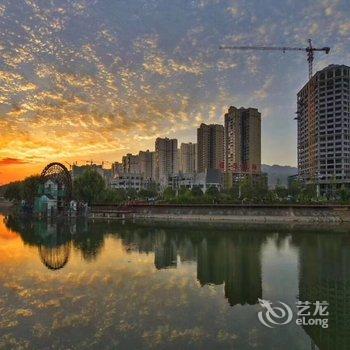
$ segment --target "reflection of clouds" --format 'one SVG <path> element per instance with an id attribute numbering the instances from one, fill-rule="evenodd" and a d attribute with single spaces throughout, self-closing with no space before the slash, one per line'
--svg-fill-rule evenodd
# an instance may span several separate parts
<path id="1" fill-rule="evenodd" d="M 218 343 L 224 348 L 240 347 L 244 342 L 246 331 L 234 328 L 250 320 L 255 320 L 255 310 L 247 311 L 242 319 L 238 310 L 232 315 L 224 298 L 222 285 L 200 287 L 196 281 L 196 242 L 201 241 L 199 232 L 195 231 L 193 235 L 172 233 L 165 229 L 153 229 L 125 226 L 116 223 L 112 224 L 97 223 L 83 232 L 78 224 L 75 240 L 83 239 L 94 235 L 88 230 L 101 231 L 106 243 L 93 262 L 83 262 L 76 244 L 72 250 L 69 264 L 57 274 L 44 268 L 40 270 L 37 265 L 19 266 L 8 276 L 0 265 L 0 281 L 9 280 L 6 286 L 5 320 L 7 328 L 0 323 L 0 333 L 6 329 L 11 330 L 13 344 L 17 344 L 35 339 L 37 346 L 42 347 L 49 343 L 62 348 L 100 348 L 107 340 L 112 348 L 127 348 L 166 347 L 183 348 L 189 344 L 202 349 L 208 343 L 213 349 Z M 177 269 L 158 270 L 154 268 L 155 235 L 159 236 L 156 242 L 158 246 L 171 240 L 180 254 Z M 23 317 L 15 312 L 21 309 L 29 309 L 33 316 Z M 0 343 L 9 347 L 10 341 L 0 334 Z M 162 258 L 167 266 L 168 253 Z M 131 246 L 127 253 L 124 248 Z"/>
<path id="2" fill-rule="evenodd" d="M 253 285 L 246 292 L 240 285 L 249 285 L 251 279 L 259 280 L 257 251 L 264 248 L 265 233 L 259 231 L 255 236 L 246 231 L 225 233 L 218 229 L 196 228 L 191 226 L 184 230 L 182 226 L 176 228 L 131 225 L 98 222 L 81 230 L 82 225 L 78 225 L 69 264 L 57 274 L 38 265 L 38 259 L 33 259 L 30 264 L 12 264 L 10 273 L 0 264 L 0 308 L 3 316 L 0 322 L 0 345 L 5 348 L 12 348 L 33 340 L 39 344 L 53 344 L 60 348 L 104 348 L 107 341 L 111 348 L 128 348 L 165 347 L 184 348 L 189 344 L 198 348 L 214 348 L 219 345 L 223 348 L 243 348 L 260 345 L 266 334 L 254 329 L 256 325 L 256 309 L 253 305 L 229 307 L 223 295 L 223 285 L 213 285 L 214 281 L 220 283 L 225 279 L 245 296 L 254 291 Z M 154 266 L 154 249 L 170 241 L 176 247 L 177 269 L 156 270 Z M 101 244 L 101 237 L 105 242 L 94 260 L 87 262 L 82 260 L 77 241 L 95 237 Z M 202 246 L 200 256 L 204 267 L 201 272 L 203 287 L 197 281 L 198 244 Z M 289 236 L 275 234 L 268 237 L 284 248 Z M 173 261 L 173 253 L 158 254 L 164 267 Z M 27 317 L 16 315 L 16 310 L 31 310 L 32 316 Z M 309 344 L 307 339 L 301 336 L 298 341 Z M 12 334 L 11 339 L 4 337 L 3 333 Z M 29 248 L 20 246 L 20 253 Z M 287 266 L 282 266 L 283 277 Z"/>

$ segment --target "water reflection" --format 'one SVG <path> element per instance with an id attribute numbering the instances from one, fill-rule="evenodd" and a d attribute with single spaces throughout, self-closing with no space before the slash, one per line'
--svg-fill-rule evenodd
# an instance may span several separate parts
<path id="1" fill-rule="evenodd" d="M 177 225 L 137 223 L 76 221 L 72 222 L 63 221 L 33 222 L 19 220 L 13 217 L 7 217 L 5 221 L 7 227 L 20 235 L 24 243 L 38 248 L 38 253 L 43 264 L 50 270 L 57 270 L 68 267 L 73 250 L 78 251 L 83 260 L 90 262 L 95 261 L 102 255 L 107 239 L 112 238 L 120 241 L 125 253 L 130 255 L 135 253 L 146 254 L 153 260 L 154 270 L 176 269 L 182 266 L 191 266 L 200 286 L 223 285 L 225 298 L 230 306 L 241 305 L 256 305 L 259 298 L 267 298 L 263 283 L 267 284 L 263 263 L 264 249 L 266 258 L 266 247 L 272 242 L 277 251 L 283 250 L 288 240 L 297 253 L 294 258 L 298 261 L 298 275 L 294 274 L 293 278 L 297 281 L 298 294 L 287 301 L 292 304 L 298 299 L 312 302 L 325 300 L 329 302 L 329 330 L 316 326 L 303 326 L 304 331 L 311 339 L 311 348 L 328 349 L 350 349 L 350 235 L 346 232 L 316 232 L 301 230 L 279 230 L 277 235 L 275 229 L 264 227 L 257 229 L 239 229 L 228 226 L 208 225 Z M 271 289 L 279 287 L 273 283 Z M 287 281 L 287 288 L 291 282 Z"/>
<path id="2" fill-rule="evenodd" d="M 350 348 L 350 333 L 349 329 L 350 325 L 350 236 L 337 237 L 331 234 L 327 234 L 320 236 L 313 235 L 307 236 L 298 235 L 294 237 L 294 242 L 299 248 L 299 262 L 300 266 L 299 277 L 299 300 L 314 302 L 317 301 L 326 301 L 330 304 L 328 308 L 329 314 L 329 328 L 325 329 L 315 326 L 304 326 L 303 328 L 312 339 L 314 343 L 321 349 L 343 349 L 345 350 Z"/>
<path id="3" fill-rule="evenodd" d="M 26 244 L 37 246 L 41 260 L 46 267 L 52 270 L 62 269 L 68 262 L 72 245 L 81 252 L 83 259 L 89 261 L 96 259 L 102 250 L 105 239 L 109 234 L 121 239 L 126 252 L 154 253 L 154 265 L 156 269 L 176 268 L 179 263 L 190 262 L 197 262 L 197 279 L 201 285 L 224 285 L 225 296 L 231 306 L 238 304 L 257 304 L 262 295 L 261 260 L 261 246 L 267 236 L 262 233 L 257 236 L 249 232 L 230 234 L 215 235 L 207 229 L 196 229 L 185 233 L 178 229 L 166 229 L 149 227 L 145 226 L 141 227 L 111 223 L 79 221 L 70 224 L 64 221 L 56 221 L 24 222 L 13 217 L 8 217 L 5 222 L 9 228 L 18 232 Z"/>
<path id="4" fill-rule="evenodd" d="M 38 247 L 38 253 L 43 264 L 50 270 L 58 270 L 64 267 L 67 263 L 69 259 L 71 247 L 71 234 L 74 229 L 74 226 L 69 225 L 59 222 L 48 221 L 50 222 L 39 221 L 33 222 L 20 220 L 17 218 L 9 216 L 5 219 L 5 223 L 8 228 L 19 233 L 24 243 L 27 244 Z"/>

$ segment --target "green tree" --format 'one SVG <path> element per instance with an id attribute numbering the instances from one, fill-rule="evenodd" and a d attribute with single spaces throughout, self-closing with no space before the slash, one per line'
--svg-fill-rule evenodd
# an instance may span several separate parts
<path id="1" fill-rule="evenodd" d="M 175 198 L 176 194 L 174 190 L 170 187 L 168 187 L 164 190 L 163 195 L 164 200 L 169 201 L 173 200 Z"/>
<path id="2" fill-rule="evenodd" d="M 178 195 L 181 196 L 187 194 L 189 193 L 187 192 L 190 192 L 188 188 L 185 186 L 181 186 L 178 191 Z"/>
<path id="3" fill-rule="evenodd" d="M 41 179 L 39 175 L 35 175 L 33 176 L 27 177 L 22 183 L 22 198 L 28 203 L 32 205 L 34 204 L 35 197 L 38 195 L 38 192 L 41 181 Z"/>
<path id="4" fill-rule="evenodd" d="M 302 191 L 302 186 L 299 180 L 293 180 L 290 185 L 288 191 L 289 195 L 290 195 L 296 200 L 298 200 L 300 195 Z"/>
<path id="5" fill-rule="evenodd" d="M 276 194 L 279 199 L 286 199 L 288 195 L 288 190 L 284 187 L 280 186 L 276 186 L 275 191 Z"/>
<path id="6" fill-rule="evenodd" d="M 206 191 L 205 195 L 207 203 L 214 203 L 218 202 L 218 201 L 220 197 L 220 193 L 217 187 L 215 186 L 210 186 Z"/>
<path id="7" fill-rule="evenodd" d="M 13 182 L 6 185 L 6 187 L 4 191 L 4 198 L 11 201 L 20 201 L 22 198 L 22 183 L 18 181 L 17 182 Z"/>
<path id="8" fill-rule="evenodd" d="M 105 187 L 105 182 L 101 175 L 94 170 L 90 169 L 86 171 L 74 181 L 74 190 L 75 196 L 78 200 L 82 200 L 86 202 L 90 205 L 97 202 L 103 200 L 103 198 Z"/>
<path id="9" fill-rule="evenodd" d="M 241 196 L 242 199 L 247 200 L 251 202 L 259 202 L 266 201 L 269 197 L 269 193 L 267 185 L 266 178 L 262 176 L 255 177 L 248 175 L 243 178 L 240 182 Z"/>
<path id="10" fill-rule="evenodd" d="M 348 202 L 350 199 L 350 192 L 348 188 L 342 187 L 344 188 L 342 188 L 338 191 L 338 195 L 339 195 L 341 201 L 344 202 Z"/>
<path id="11" fill-rule="evenodd" d="M 254 196 L 252 180 L 250 176 L 247 176 L 242 179 L 241 179 L 239 183 L 240 189 L 240 197 L 245 200 L 252 201 Z"/>
<path id="12" fill-rule="evenodd" d="M 191 190 L 191 192 L 192 196 L 196 198 L 201 197 L 203 196 L 203 192 L 199 186 L 193 186 Z"/>
<path id="13" fill-rule="evenodd" d="M 127 199 L 132 200 L 136 200 L 138 197 L 138 193 L 136 189 L 132 188 L 128 188 L 126 191 Z"/>
<path id="14" fill-rule="evenodd" d="M 113 204 L 119 204 L 123 203 L 126 199 L 126 191 L 123 189 L 110 189 L 108 188 L 104 190 L 103 201 L 104 203 Z"/>
<path id="15" fill-rule="evenodd" d="M 180 188 L 179 191 L 177 199 L 177 202 L 181 204 L 187 204 L 193 202 L 193 197 L 191 192 L 192 191 L 187 188 L 183 186 L 183 187 Z"/>
<path id="16" fill-rule="evenodd" d="M 142 199 L 144 199 L 153 198 L 157 196 L 157 192 L 153 190 L 149 189 L 141 189 L 138 193 L 138 197 Z"/>

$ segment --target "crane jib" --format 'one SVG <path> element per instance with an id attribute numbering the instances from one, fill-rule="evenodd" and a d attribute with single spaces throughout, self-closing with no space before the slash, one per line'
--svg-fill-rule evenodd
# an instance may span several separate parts
<path id="1" fill-rule="evenodd" d="M 280 47 L 270 46 L 272 47 L 266 46 L 221 46 L 218 48 L 222 49 L 227 50 L 253 50 L 276 51 L 281 51 L 284 53 L 287 51 L 302 51 L 307 53 L 307 60 L 309 64 L 309 80 L 312 77 L 314 54 L 315 51 L 324 51 L 328 55 L 330 51 L 330 47 L 315 48 L 312 45 L 311 39 L 308 40 L 309 46 L 305 48 L 295 47 Z"/>

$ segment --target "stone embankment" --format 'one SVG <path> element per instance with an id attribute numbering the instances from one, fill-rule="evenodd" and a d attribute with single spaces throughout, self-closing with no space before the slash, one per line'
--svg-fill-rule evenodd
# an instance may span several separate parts
<path id="1" fill-rule="evenodd" d="M 137 218 L 157 220 L 199 221 L 214 221 L 227 222 L 250 223 L 335 223 L 350 222 L 350 205 L 266 205 L 262 204 L 256 205 L 245 204 L 239 205 L 181 205 L 159 204 L 155 205 L 139 204 L 135 204 L 121 207 L 115 206 L 96 205 L 92 207 L 90 217 L 95 219 L 99 218 L 116 219 Z"/>

